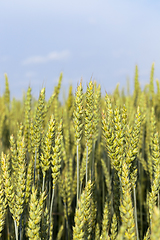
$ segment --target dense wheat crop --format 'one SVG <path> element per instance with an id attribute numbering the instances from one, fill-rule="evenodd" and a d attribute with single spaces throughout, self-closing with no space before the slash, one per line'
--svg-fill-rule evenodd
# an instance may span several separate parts
<path id="1" fill-rule="evenodd" d="M 0 239 L 11 239 L 22 240 L 29 239 L 42 240 L 61 239 L 69 240 L 84 239 L 109 240 L 160 239 L 160 196 L 160 84 L 156 79 L 157 89 L 154 89 L 154 63 L 151 69 L 150 80 L 143 90 L 141 89 L 138 72 L 138 67 L 135 68 L 134 87 L 133 94 L 130 94 L 129 83 L 126 95 L 124 90 L 120 91 L 118 85 L 112 94 L 106 93 L 105 97 L 101 96 L 101 86 L 92 80 L 88 82 L 86 92 L 83 91 L 83 82 L 78 83 L 74 94 L 70 85 L 68 96 L 63 105 L 59 100 L 59 93 L 61 88 L 62 74 L 60 74 L 59 81 L 48 101 L 45 97 L 45 87 L 40 91 L 38 100 L 33 99 L 31 86 L 29 87 L 22 101 L 10 100 L 10 93 L 8 77 L 5 73 L 5 92 L 0 98 L 0 225 Z"/>

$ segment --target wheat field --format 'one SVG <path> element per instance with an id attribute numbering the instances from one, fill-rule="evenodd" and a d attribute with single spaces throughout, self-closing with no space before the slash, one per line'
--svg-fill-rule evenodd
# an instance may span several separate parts
<path id="1" fill-rule="evenodd" d="M 32 239 L 37 240 L 61 240 L 84 240 L 88 239 L 103 240 L 149 240 L 160 239 L 160 153 L 160 81 L 156 79 L 156 90 L 154 86 L 154 62 L 151 68 L 149 83 L 142 90 L 140 86 L 138 67 L 135 67 L 134 86 L 133 94 L 130 93 L 129 81 L 126 94 L 124 89 L 120 92 L 118 84 L 112 94 L 101 95 L 101 86 L 91 79 L 87 85 L 86 93 L 83 89 L 83 81 L 77 82 L 77 88 L 74 94 L 71 85 L 69 89 L 68 96 L 63 105 L 60 101 L 59 96 L 62 80 L 61 72 L 58 83 L 48 101 L 45 98 L 45 88 L 41 89 L 37 101 L 32 95 L 32 90 L 30 86 L 22 100 L 10 99 L 9 79 L 5 73 L 5 90 L 0 99 L 0 222 L 0 239 L 9 240 L 13 239 L 18 240 Z"/>

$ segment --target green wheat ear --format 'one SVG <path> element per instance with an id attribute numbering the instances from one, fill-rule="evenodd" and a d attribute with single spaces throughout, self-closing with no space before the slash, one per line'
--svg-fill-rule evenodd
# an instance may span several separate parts
<path id="1" fill-rule="evenodd" d="M 73 240 L 79 240 L 84 239 L 84 233 L 85 235 L 84 230 L 84 205 L 85 197 L 85 193 L 83 192 L 80 197 L 80 198 L 78 202 L 78 207 L 76 208 L 75 217 L 74 215 L 75 226 L 73 228 Z"/>
<path id="2" fill-rule="evenodd" d="M 63 140 L 62 131 L 62 118 L 59 125 L 59 126 L 56 133 L 55 140 L 55 147 L 54 145 L 53 150 L 54 154 L 52 154 L 51 165 L 52 163 L 51 167 L 52 171 L 53 185 L 53 189 L 54 189 L 57 182 L 58 176 L 59 178 L 61 163 L 62 147 L 62 138 Z"/>
<path id="3" fill-rule="evenodd" d="M 139 77 L 138 71 L 138 67 L 136 64 L 135 71 L 134 86 L 134 91 L 133 95 L 134 101 L 133 99 L 134 103 L 134 106 L 137 107 L 138 103 L 138 101 L 141 89 L 140 90 L 140 85 L 138 77 Z"/>
<path id="4" fill-rule="evenodd" d="M 58 86 L 56 86 L 54 92 L 55 92 L 57 97 L 58 97 L 60 91 L 62 79 L 63 78 L 63 74 L 61 71 L 60 76 L 58 82 Z"/>
<path id="5" fill-rule="evenodd" d="M 87 239 L 91 239 L 92 225 L 92 220 L 91 204 L 92 190 L 93 184 L 92 186 L 91 181 L 88 181 L 86 186 L 83 192 L 80 197 L 80 199 L 78 202 L 78 206 L 76 209 L 75 217 L 74 218 L 75 222 L 75 226 L 73 228 L 73 240 Z"/>
<path id="6" fill-rule="evenodd" d="M 29 207 L 29 218 L 28 223 L 27 234 L 30 240 L 40 240 L 40 235 L 39 237 L 40 229 L 40 224 L 43 208 L 43 203 L 46 197 L 45 196 L 45 192 L 42 193 L 39 200 L 37 198 L 37 191 L 33 185 L 32 190 L 32 192 Z"/>
<path id="7" fill-rule="evenodd" d="M 61 163 L 62 153 L 62 143 L 63 139 L 62 132 L 62 119 L 61 119 L 56 133 L 55 141 L 55 145 L 56 146 L 52 147 L 54 155 L 53 153 L 52 156 L 51 161 L 52 179 L 52 184 L 53 182 L 52 191 L 52 196 L 50 208 L 50 214 L 49 231 L 49 239 L 50 237 L 50 228 L 52 225 L 52 210 L 54 198 L 54 192 L 57 181 L 60 174 Z"/>
<path id="8" fill-rule="evenodd" d="M 96 147 L 96 143 L 99 143 L 100 139 L 101 131 L 101 89 L 100 84 L 97 89 L 96 82 L 94 84 L 94 110 L 93 127 L 93 148 L 92 152 L 91 169 L 91 180 L 94 181 L 95 181 L 95 161 Z"/>
<path id="9" fill-rule="evenodd" d="M 5 196 L 4 191 L 3 184 L 2 175 L 0 177 L 0 238 L 2 235 L 2 231 L 4 227 L 5 223 L 5 219 L 6 209 L 7 205 Z M 2 172 L 0 173 L 2 174 Z"/>
<path id="10" fill-rule="evenodd" d="M 123 240 L 127 238 L 125 238 L 126 226 L 124 225 L 123 224 L 120 228 L 120 230 L 117 236 L 116 240 Z"/>
<path id="11" fill-rule="evenodd" d="M 83 92 L 82 83 L 80 82 L 79 86 L 77 88 L 75 100 L 75 109 L 73 115 L 73 119 L 75 132 L 75 136 L 77 148 L 77 203 L 78 205 L 79 193 L 80 195 L 79 190 L 80 185 L 79 176 L 79 159 L 80 145 L 81 147 L 80 143 L 82 136 L 82 131 L 83 125 L 82 121 L 83 115 Z"/>
<path id="12" fill-rule="evenodd" d="M 111 158 L 111 164 L 113 168 L 115 164 L 114 163 L 116 148 L 115 142 L 114 139 L 115 139 L 114 130 L 113 118 L 114 114 L 112 107 L 111 101 L 109 97 L 106 92 L 105 101 L 105 108 L 106 106 L 105 112 L 103 109 L 102 116 L 102 124 L 103 136 L 105 144 L 105 146 L 107 149 L 110 160 Z M 119 171 L 119 168 L 118 169 Z"/>
<path id="13" fill-rule="evenodd" d="M 13 135 L 11 135 L 10 138 L 10 152 L 12 167 L 13 180 L 13 184 L 17 182 L 17 174 L 16 174 L 18 170 L 18 166 L 17 157 L 18 153 L 17 151 L 16 142 Z"/>
<path id="14" fill-rule="evenodd" d="M 95 233 L 95 240 L 99 240 L 100 238 L 100 228 L 98 223 L 96 224 Z"/>
<path id="15" fill-rule="evenodd" d="M 122 175 L 121 179 L 122 189 L 123 194 L 122 197 L 120 209 L 121 219 L 122 217 L 122 223 L 126 228 L 126 230 L 125 235 L 126 239 L 133 239 L 137 238 L 135 236 L 135 223 L 133 211 L 133 207 L 131 195 L 131 184 L 129 178 L 129 169 L 127 164 L 125 160 L 124 159 L 122 166 Z"/>
<path id="16" fill-rule="evenodd" d="M 115 212 L 112 218 L 111 232 L 111 240 L 116 240 L 117 235 L 118 231 L 117 226 L 118 228 L 117 223 L 116 215 Z"/>
<path id="17" fill-rule="evenodd" d="M 23 211 L 23 206 L 25 199 L 25 195 L 26 177 L 26 169 L 25 154 L 25 150 L 26 152 L 24 137 L 21 135 L 20 135 L 17 140 L 17 149 L 18 155 L 17 159 L 18 165 L 18 170 L 16 173 L 18 177 L 17 182 L 16 190 L 15 201 L 15 207 L 16 205 L 14 216 L 15 214 L 16 218 L 17 226 L 19 226 L 19 223 L 20 217 Z"/>
<path id="18" fill-rule="evenodd" d="M 45 137 L 44 140 L 42 147 L 41 159 L 40 164 L 42 169 L 43 177 L 43 181 L 42 192 L 44 191 L 45 177 L 47 170 L 49 170 L 50 166 L 51 157 L 53 140 L 55 128 L 55 123 L 54 116 L 52 115 L 49 122 L 47 132 Z"/>
<path id="19" fill-rule="evenodd" d="M 9 111 L 10 99 L 10 93 L 9 86 L 8 77 L 6 73 L 4 74 L 5 78 L 5 89 L 4 98 L 5 104 L 7 107 Z"/>
<path id="20" fill-rule="evenodd" d="M 152 109 L 152 121 L 151 125 L 152 129 L 151 134 L 151 155 L 153 164 L 154 174 L 154 179 L 151 186 L 151 191 L 149 194 L 149 204 L 150 222 L 151 227 L 152 225 L 152 221 L 153 209 L 156 204 L 160 187 L 159 188 L 160 176 L 160 163 L 159 165 L 160 157 L 159 139 L 158 133 L 156 127 L 154 112 L 153 107 Z"/>
<path id="21" fill-rule="evenodd" d="M 91 173 L 92 175 L 92 167 L 90 167 L 91 166 L 91 162 L 89 163 L 90 156 L 92 151 L 93 143 L 94 124 L 94 120 L 93 122 L 94 116 L 94 86 L 92 81 L 90 81 L 88 87 L 87 85 L 87 90 L 85 96 L 85 127 L 84 125 L 85 144 L 87 149 L 86 164 L 86 183 L 87 185 L 88 177 Z M 88 165 L 89 164 L 89 166 Z"/>
<path id="22" fill-rule="evenodd" d="M 31 115 L 30 117 L 31 113 L 31 98 L 32 100 L 31 92 L 31 88 L 29 87 L 27 92 L 27 96 L 25 102 L 25 108 L 24 119 L 25 117 L 24 122 L 24 135 L 26 148 L 28 149 L 28 152 L 31 152 L 31 146 L 30 131 L 30 121 L 31 121 L 30 119 Z"/>
<path id="23" fill-rule="evenodd" d="M 67 108 L 68 116 L 69 120 L 71 120 L 73 112 L 74 101 L 74 97 L 72 91 L 72 85 L 70 85 L 69 89 L 69 93 L 67 102 L 66 105 L 67 103 Z"/>
<path id="24" fill-rule="evenodd" d="M 5 194 L 7 201 L 7 203 L 9 207 L 10 212 L 13 214 L 14 214 L 15 205 L 14 202 L 15 195 L 14 191 L 14 187 L 11 180 L 11 173 L 9 160 L 9 156 L 7 153 L 7 155 L 2 152 L 1 157 L 1 163 L 3 178 L 5 190 Z"/>
<path id="25" fill-rule="evenodd" d="M 149 226 L 143 240 L 150 240 L 150 228 Z"/>
<path id="26" fill-rule="evenodd" d="M 102 159 L 101 160 L 102 168 L 104 173 L 106 185 L 107 186 L 108 196 L 110 200 L 111 197 L 111 182 L 109 172 L 106 165 L 105 161 Z"/>
<path id="27" fill-rule="evenodd" d="M 94 104 L 95 102 L 94 109 L 94 120 L 93 118 L 94 125 L 93 123 L 94 130 L 94 134 L 93 136 L 95 142 L 97 140 L 100 133 L 101 121 L 101 87 L 99 84 L 97 88 L 96 86 L 96 83 L 94 83 Z"/>
<path id="28" fill-rule="evenodd" d="M 35 117 L 33 125 L 33 141 L 32 143 L 33 153 L 34 157 L 36 152 L 36 168 L 39 169 L 39 150 L 42 134 L 42 130 L 44 119 L 44 112 L 45 96 L 45 88 L 43 88 L 40 93 L 38 101 L 38 105 L 36 110 Z"/>
<path id="29" fill-rule="evenodd" d="M 100 235 L 100 240 L 107 239 L 105 240 L 109 240 L 109 234 L 108 236 L 109 228 L 109 214 L 108 203 L 108 199 L 106 198 L 105 204 L 103 212 L 102 228 L 101 237 Z"/>
<path id="30" fill-rule="evenodd" d="M 28 165 L 26 177 L 26 185 L 25 200 L 26 205 L 29 201 L 31 190 L 33 179 L 34 163 L 34 157 L 32 154 L 32 157 L 29 162 Z"/>
<path id="31" fill-rule="evenodd" d="M 150 101 L 150 106 L 154 106 L 155 105 L 155 101 L 154 94 L 155 96 L 154 89 L 154 63 L 153 63 L 151 68 L 150 79 L 149 89 L 149 93 L 150 97 L 149 95 L 150 99 L 149 98 Z"/>
<path id="32" fill-rule="evenodd" d="M 160 233 L 159 229 L 160 223 L 160 210 L 156 207 L 154 207 L 153 216 L 153 218 L 151 230 L 151 238 L 149 239 L 154 240 L 160 239 Z"/>

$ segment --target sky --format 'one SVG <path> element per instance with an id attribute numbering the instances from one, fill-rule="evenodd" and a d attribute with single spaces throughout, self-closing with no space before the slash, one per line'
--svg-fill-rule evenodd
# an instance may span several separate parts
<path id="1" fill-rule="evenodd" d="M 64 0 L 30 0 L 24 1 L 16 0 L 12 1 L 8 0 L 0 0 L 0 96 L 4 91 L 5 83 L 4 72 L 8 75 L 11 96 L 22 100 L 23 93 L 31 86 L 33 95 L 37 98 L 42 87 L 46 87 L 46 100 L 50 97 L 54 89 L 57 84 L 60 73 L 63 72 L 63 77 L 61 91 L 61 99 L 64 94 L 67 98 L 69 86 L 72 85 L 74 94 L 81 79 L 84 90 L 91 79 L 101 85 L 101 90 L 103 96 L 105 92 L 112 93 L 116 87 L 117 83 L 121 84 L 119 89 L 126 88 L 128 78 L 130 82 L 131 93 L 134 85 L 134 80 L 135 66 L 138 65 L 140 85 L 142 89 L 149 82 L 151 66 L 154 61 L 155 65 L 155 72 L 154 76 L 155 80 L 160 78 L 160 1 L 152 0 Z"/>

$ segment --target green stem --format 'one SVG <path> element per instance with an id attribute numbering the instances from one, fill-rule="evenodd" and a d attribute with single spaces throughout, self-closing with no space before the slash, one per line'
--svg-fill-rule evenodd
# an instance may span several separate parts
<path id="1" fill-rule="evenodd" d="M 65 207 L 66 211 L 66 238 L 64 239 L 68 240 L 69 234 L 69 230 L 68 217 L 68 211 L 66 202 L 64 202 Z"/>
<path id="2" fill-rule="evenodd" d="M 15 230 L 16 240 L 18 240 L 18 227 L 15 220 L 14 219 Z"/>
<path id="3" fill-rule="evenodd" d="M 140 180 L 139 186 L 140 198 L 140 223 L 141 221 L 140 235 L 141 239 L 143 235 L 143 221 L 142 210 L 142 206 L 143 202 L 142 204 L 143 199 L 142 186 L 143 172 L 143 168 L 142 170 L 141 165 L 139 161 L 138 160 L 138 165 Z"/>
<path id="4" fill-rule="evenodd" d="M 48 232 L 49 230 L 48 234 L 49 238 L 48 236 L 48 240 L 50 239 L 50 229 L 52 218 L 52 210 L 53 206 L 54 194 L 54 187 L 56 186 L 53 186 L 52 192 L 52 196 L 50 208 L 50 216 L 49 227 Z"/>
<path id="5" fill-rule="evenodd" d="M 135 220 L 136 230 L 137 240 L 139 240 L 138 226 L 137 219 L 137 212 L 136 199 L 136 194 L 135 187 L 133 187 L 134 197 L 134 210 Z"/>
<path id="6" fill-rule="evenodd" d="M 45 173 L 43 176 L 43 183 L 42 188 L 42 192 L 44 192 L 45 179 Z"/>
<path id="7" fill-rule="evenodd" d="M 22 238 L 22 215 L 21 213 L 20 224 L 20 230 L 18 231 L 20 231 L 19 235 L 20 235 L 19 239 L 21 240 Z"/>

